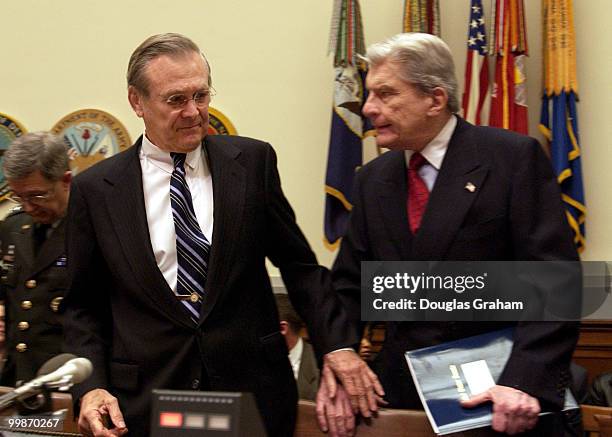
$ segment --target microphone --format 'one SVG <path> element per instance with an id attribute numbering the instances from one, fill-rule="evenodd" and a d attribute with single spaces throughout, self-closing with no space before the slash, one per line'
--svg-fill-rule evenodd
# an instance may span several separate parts
<path id="1" fill-rule="evenodd" d="M 92 364 L 88 359 L 75 357 L 67 361 L 53 372 L 43 375 L 21 385 L 13 391 L 17 394 L 24 394 L 33 390 L 36 391 L 45 384 L 56 384 L 69 383 L 70 385 L 82 382 L 91 375 L 93 368 Z M 69 354 L 63 354 L 50 360 L 42 366 L 41 370 L 53 360 Z"/>
<path id="2" fill-rule="evenodd" d="M 63 353 L 53 357 L 45 362 L 39 369 L 36 376 L 43 376 L 52 372 L 58 369 L 67 362 L 72 359 L 77 358 L 77 356 L 69 353 Z"/>
<path id="3" fill-rule="evenodd" d="M 53 388 L 66 389 L 75 384 L 82 382 L 90 376 L 93 370 L 92 362 L 85 358 L 78 358 L 71 354 L 61 354 L 47 361 L 38 372 L 39 376 L 32 380 L 23 384 L 4 395 L 0 396 L 0 410 L 12 405 L 18 399 L 28 397 L 43 392 L 49 386 Z"/>

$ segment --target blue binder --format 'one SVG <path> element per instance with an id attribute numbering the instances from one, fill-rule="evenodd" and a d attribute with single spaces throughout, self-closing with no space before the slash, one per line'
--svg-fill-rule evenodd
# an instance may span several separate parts
<path id="1" fill-rule="evenodd" d="M 460 406 L 460 400 L 467 399 L 473 395 L 471 388 L 498 380 L 512 351 L 514 328 L 508 328 L 412 351 L 406 351 L 405 356 L 418 393 L 433 429 L 439 435 L 443 435 L 491 425 L 492 409 L 490 402 L 468 410 Z M 564 410 L 578 408 L 577 403 L 567 388 Z M 473 378 L 476 372 L 478 378 Z"/>

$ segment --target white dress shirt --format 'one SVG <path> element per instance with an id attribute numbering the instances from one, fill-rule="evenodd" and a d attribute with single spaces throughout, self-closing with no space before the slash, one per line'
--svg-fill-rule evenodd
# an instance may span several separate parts
<path id="1" fill-rule="evenodd" d="M 457 124 L 457 120 L 456 116 L 452 115 L 436 137 L 427 144 L 420 152 L 427 161 L 418 171 L 419 175 L 423 180 L 431 193 L 449 144 L 451 138 Z M 405 150 L 405 159 L 407 168 L 410 158 L 415 151 L 409 150 Z"/>
<path id="2" fill-rule="evenodd" d="M 289 358 L 292 368 L 295 380 L 297 381 L 301 364 L 302 355 L 303 351 L 303 341 L 301 337 L 298 337 L 298 340 L 296 344 L 289 352 Z"/>
<path id="3" fill-rule="evenodd" d="M 150 238 L 157 265 L 172 290 L 176 292 L 177 272 L 176 236 L 170 200 L 170 181 L 174 166 L 170 153 L 162 150 L 149 141 L 145 134 L 143 139 L 139 157 L 142 171 L 142 180 L 147 220 Z M 202 231 L 210 243 L 212 243 L 213 219 L 213 193 L 212 180 L 206 154 L 202 152 L 202 147 L 199 147 L 187 154 L 185 164 L 186 180 L 190 190 L 197 219 Z"/>

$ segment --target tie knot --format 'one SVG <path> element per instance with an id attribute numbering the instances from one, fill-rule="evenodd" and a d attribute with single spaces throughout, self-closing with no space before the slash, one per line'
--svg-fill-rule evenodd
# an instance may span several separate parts
<path id="1" fill-rule="evenodd" d="M 177 168 L 183 169 L 186 158 L 186 154 L 184 153 L 177 153 L 171 152 L 170 154 L 174 162 L 174 167 Z"/>
<path id="2" fill-rule="evenodd" d="M 52 228 L 50 224 L 46 224 L 38 223 L 40 224 L 36 224 L 34 228 L 34 232 L 38 239 L 45 240 L 47 236 L 48 230 Z"/>
<path id="3" fill-rule="evenodd" d="M 423 155 L 418 152 L 414 152 L 410 158 L 409 163 L 409 169 L 417 171 L 418 170 L 425 164 L 427 163 L 427 161 L 423 156 Z"/>

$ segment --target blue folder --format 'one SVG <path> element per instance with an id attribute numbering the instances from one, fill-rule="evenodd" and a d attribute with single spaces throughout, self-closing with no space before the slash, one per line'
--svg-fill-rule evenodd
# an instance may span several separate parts
<path id="1" fill-rule="evenodd" d="M 470 385 L 461 366 L 483 360 L 487 364 L 479 363 L 485 370 L 481 376 L 497 382 L 512 351 L 514 328 L 509 328 L 407 352 L 405 354 L 416 388 L 433 429 L 439 435 L 443 435 L 491 425 L 492 415 L 492 407 L 489 402 L 470 409 L 462 408 L 459 400 L 471 397 Z M 567 388 L 564 410 L 578 408 L 577 403 Z M 486 372 L 487 367 L 491 377 Z"/>

